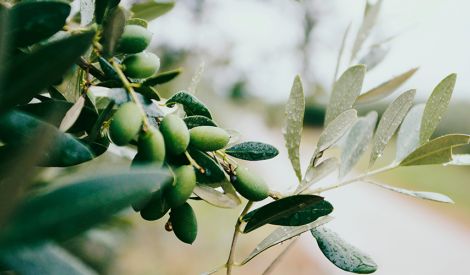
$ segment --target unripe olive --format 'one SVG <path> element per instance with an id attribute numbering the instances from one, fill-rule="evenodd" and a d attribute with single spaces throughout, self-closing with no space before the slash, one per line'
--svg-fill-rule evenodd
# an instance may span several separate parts
<path id="1" fill-rule="evenodd" d="M 152 76 L 156 72 L 157 72 L 160 66 L 160 60 L 158 56 L 152 53 L 143 52 L 134 54 L 128 56 L 124 59 L 122 63 L 124 72 L 128 77 L 133 78 L 146 78 Z"/>
<path id="2" fill-rule="evenodd" d="M 119 107 L 113 116 L 110 125 L 109 130 L 109 134 L 111 139 L 116 145 L 121 146 L 128 144 L 138 133 L 140 131 L 142 123 L 142 115 L 138 107 L 135 103 L 131 102 L 127 102 Z"/>
<path id="3" fill-rule="evenodd" d="M 147 48 L 150 42 L 152 37 L 152 33 L 142 26 L 138 25 L 125 25 L 123 33 L 118 43 L 118 49 L 120 52 L 129 54 L 133 53 L 137 53 L 141 52 Z"/>
<path id="4" fill-rule="evenodd" d="M 164 117 L 160 125 L 160 130 L 164 138 L 165 143 L 167 151 L 172 154 L 177 155 L 181 154 L 185 152 L 189 144 L 190 138 L 189 131 L 186 125 L 183 120 L 179 117 L 171 114 Z"/>
<path id="5" fill-rule="evenodd" d="M 269 189 L 267 185 L 262 178 L 250 172 L 246 167 L 238 166 L 235 170 L 235 178 L 232 183 L 237 192 L 247 199 L 251 201 L 261 201 L 269 196 Z"/>
<path id="6" fill-rule="evenodd" d="M 196 175 L 194 169 L 192 165 L 185 165 L 177 168 L 173 170 L 174 175 L 174 179 L 173 184 L 166 189 L 165 193 L 165 197 L 169 204 L 171 208 L 177 207 L 185 203 L 192 193 L 194 188 L 196 184 Z"/>
<path id="7" fill-rule="evenodd" d="M 210 126 L 201 126 L 190 129 L 190 145 L 202 151 L 215 151 L 223 148 L 229 143 L 230 135 L 226 131 L 218 127 Z"/>
<path id="8" fill-rule="evenodd" d="M 164 141 L 163 136 L 159 130 L 155 128 L 151 127 L 149 130 L 139 136 L 138 147 L 139 161 L 148 162 L 161 166 L 163 164 L 165 157 L 165 145 Z"/>
<path id="9" fill-rule="evenodd" d="M 191 207 L 188 203 L 184 203 L 184 204 L 176 208 L 172 208 L 170 215 L 170 221 L 172 225 L 173 231 L 178 239 L 185 243 L 192 244 L 196 238 L 197 234 L 197 222 L 195 214 Z"/>
<path id="10" fill-rule="evenodd" d="M 139 208 L 140 208 L 140 214 L 143 219 L 150 221 L 157 220 L 161 218 L 168 212 L 170 208 L 168 204 L 163 196 L 163 192 L 159 191 L 154 194 L 153 195 L 151 199 L 142 207 L 141 205 L 134 205 L 134 207 Z"/>

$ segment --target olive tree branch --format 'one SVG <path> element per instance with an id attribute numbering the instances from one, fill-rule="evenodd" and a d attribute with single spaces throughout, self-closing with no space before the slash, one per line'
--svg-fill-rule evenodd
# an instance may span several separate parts
<path id="1" fill-rule="evenodd" d="M 234 258 L 236 243 L 237 243 L 240 232 L 240 227 L 242 223 L 242 218 L 249 210 L 253 204 L 253 202 L 252 201 L 248 201 L 244 209 L 243 209 L 236 222 L 233 236 L 229 254 L 226 264 L 226 268 L 227 270 L 226 274 L 229 275 L 231 274 L 232 267 L 234 264 Z"/>

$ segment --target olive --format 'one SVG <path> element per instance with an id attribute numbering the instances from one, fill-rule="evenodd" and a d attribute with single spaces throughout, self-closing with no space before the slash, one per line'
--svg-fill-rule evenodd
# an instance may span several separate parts
<path id="1" fill-rule="evenodd" d="M 261 201 L 269 196 L 269 189 L 267 185 L 262 178 L 256 175 L 249 171 L 246 167 L 238 166 L 235 170 L 235 175 L 234 179 L 232 183 L 237 192 L 247 199 L 251 201 Z"/>
<path id="2" fill-rule="evenodd" d="M 119 107 L 113 116 L 110 125 L 109 130 L 109 134 L 111 139 L 116 145 L 121 146 L 128 144 L 138 133 L 140 131 L 142 123 L 142 115 L 138 107 L 135 103 L 131 102 L 127 102 Z"/>
<path id="3" fill-rule="evenodd" d="M 160 60 L 158 56 L 152 53 L 142 52 L 135 54 L 129 55 L 124 59 L 122 63 L 124 72 L 128 77 L 133 78 L 146 78 L 152 76 L 156 72 L 157 72 L 160 66 Z"/>
<path id="4" fill-rule="evenodd" d="M 164 141 L 163 136 L 159 130 L 153 127 L 152 126 L 149 130 L 139 136 L 138 143 L 138 152 L 139 158 L 135 161 L 149 162 L 160 166 L 163 164 L 165 157 L 165 145 Z"/>
<path id="5" fill-rule="evenodd" d="M 158 191 L 153 194 L 151 199 L 142 207 L 142 205 L 136 204 L 133 207 L 140 209 L 140 214 L 143 219 L 150 221 L 157 220 L 161 218 L 168 212 L 170 208 L 168 204 L 163 196 L 163 192 Z"/>
<path id="6" fill-rule="evenodd" d="M 212 126 L 198 126 L 190 129 L 190 145 L 202 151 L 215 151 L 223 148 L 229 143 L 230 135 L 226 131 L 218 127 Z"/>
<path id="7" fill-rule="evenodd" d="M 191 244 L 195 241 L 197 234 L 197 222 L 195 214 L 191 207 L 188 203 L 184 203 L 184 204 L 178 207 L 172 209 L 170 213 L 170 220 L 172 227 L 174 233 L 178 239 L 185 243 Z"/>
<path id="8" fill-rule="evenodd" d="M 189 144 L 190 138 L 189 131 L 186 125 L 183 120 L 179 117 L 171 114 L 164 117 L 160 125 L 160 130 L 164 138 L 167 151 L 168 152 L 174 155 L 178 155 L 185 152 Z"/>
<path id="9" fill-rule="evenodd" d="M 142 26 L 138 25 L 126 25 L 123 32 L 121 37 L 118 43 L 118 51 L 129 54 L 141 52 L 147 48 L 150 43 L 152 37 L 152 33 Z"/>
<path id="10" fill-rule="evenodd" d="M 173 170 L 174 178 L 173 184 L 165 190 L 165 196 L 171 208 L 177 207 L 185 203 L 192 193 L 194 188 L 196 184 L 196 175 L 194 169 L 192 165 L 185 165 L 177 168 Z"/>

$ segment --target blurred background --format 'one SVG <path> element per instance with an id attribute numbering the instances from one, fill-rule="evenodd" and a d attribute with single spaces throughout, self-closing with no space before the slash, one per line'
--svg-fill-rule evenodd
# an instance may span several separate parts
<path id="1" fill-rule="evenodd" d="M 281 192 L 291 188 L 297 182 L 288 160 L 282 137 L 284 107 L 295 75 L 300 73 L 308 99 L 301 153 L 303 168 L 307 165 L 321 130 L 324 110 L 335 76 L 335 69 L 344 34 L 348 28 L 343 57 L 338 67 L 339 74 L 352 64 L 363 63 L 369 65 L 364 87 L 365 91 L 415 67 L 420 69 L 398 91 L 417 88 L 417 102 L 424 102 L 438 82 L 450 73 L 458 73 L 458 79 L 449 111 L 443 120 L 437 134 L 452 132 L 470 133 L 470 41 L 468 34 L 470 23 L 466 11 L 470 10 L 470 2 L 462 0 L 439 1 L 435 0 L 385 0 L 370 35 L 356 55 L 352 58 L 352 47 L 366 9 L 366 1 L 348 0 L 306 0 L 302 1 L 286 0 L 178 0 L 173 11 L 150 23 L 150 28 L 154 33 L 152 47 L 162 60 L 162 70 L 183 67 L 183 74 L 174 81 L 159 87 L 159 92 L 167 96 L 184 89 L 195 89 L 198 96 L 212 109 L 218 124 L 240 132 L 242 140 L 256 140 L 273 144 L 281 150 L 278 158 L 260 163 L 250 163 L 269 183 L 272 189 Z M 359 183 L 324 194 L 336 206 L 331 227 L 346 239 L 372 256 L 379 265 L 378 274 L 468 274 L 467 260 L 470 252 L 470 169 L 465 167 L 426 166 L 418 168 L 403 168 L 376 177 L 381 182 L 414 190 L 438 192 L 448 195 L 455 201 L 454 205 L 422 201 Z M 241 209 L 227 210 L 210 207 L 203 202 L 194 202 L 200 228 L 198 238 L 192 246 L 183 244 L 164 230 L 165 218 L 155 222 L 145 222 L 134 213 L 124 213 L 121 223 L 135 225 L 112 235 L 101 229 L 92 230 L 81 238 L 88 238 L 87 246 L 76 240 L 69 241 L 69 248 L 80 252 L 89 263 L 107 274 L 199 274 L 223 264 L 226 260 L 235 220 Z M 322 256 L 311 235 L 303 234 L 272 274 L 344 274 Z M 287 243 L 261 255 L 245 266 L 234 270 L 234 274 L 260 274 Z M 241 238 L 236 259 L 242 259 L 274 228 L 266 227 Z M 366 105 L 360 108 L 383 110 L 397 95 L 392 95 L 375 105 Z M 394 146 L 392 141 L 380 163 L 385 164 L 394 158 Z M 104 155 L 103 162 L 117 161 L 110 155 Z M 330 184 L 335 177 L 324 179 Z"/>

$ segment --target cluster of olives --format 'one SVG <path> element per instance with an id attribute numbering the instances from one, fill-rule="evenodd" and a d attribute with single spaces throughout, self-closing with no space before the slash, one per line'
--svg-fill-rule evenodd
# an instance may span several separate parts
<path id="1" fill-rule="evenodd" d="M 111 141 L 118 146 L 125 146 L 133 143 L 137 148 L 137 153 L 132 162 L 132 166 L 149 165 L 160 167 L 164 166 L 170 170 L 173 176 L 172 183 L 165 188 L 149 195 L 147 199 L 134 204 L 133 209 L 139 213 L 146 220 L 156 220 L 161 218 L 170 210 L 170 218 L 166 226 L 167 230 L 172 230 L 180 241 L 191 244 L 195 240 L 197 233 L 197 223 L 194 211 L 187 202 L 192 196 L 194 188 L 198 184 L 216 187 L 218 182 L 229 180 L 237 192 L 250 201 L 257 201 L 265 199 L 269 194 L 269 189 L 264 181 L 234 161 L 228 162 L 224 150 L 230 140 L 230 134 L 224 129 L 217 127 L 208 117 L 206 123 L 189 123 L 183 118 L 174 114 L 168 114 L 162 117 L 145 119 L 145 114 L 137 102 L 129 101 L 119 106 L 113 115 L 109 123 L 108 133 Z M 158 57 L 151 53 L 143 52 L 149 45 L 152 35 L 144 26 L 128 24 L 125 28 L 118 45 L 118 51 L 125 54 L 121 63 L 124 74 L 131 79 L 140 79 L 152 76 L 159 68 L 160 63 Z"/>
<path id="2" fill-rule="evenodd" d="M 145 27 L 131 22 L 131 23 L 125 26 L 123 33 L 119 41 L 117 50 L 121 53 L 127 54 L 126 55 L 121 64 L 124 72 L 128 77 L 138 79 L 148 78 L 157 72 L 160 67 L 160 60 L 158 56 L 152 53 L 143 51 L 149 46 L 153 34 Z"/>

